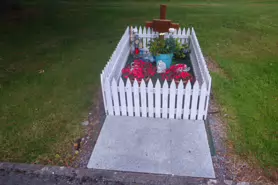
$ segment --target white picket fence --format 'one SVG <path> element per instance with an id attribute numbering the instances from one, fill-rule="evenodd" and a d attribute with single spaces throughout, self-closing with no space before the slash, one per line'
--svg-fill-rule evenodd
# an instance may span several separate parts
<path id="1" fill-rule="evenodd" d="M 185 85 L 181 82 L 177 85 L 174 81 L 169 84 L 165 81 L 162 85 L 159 81 L 153 82 L 150 80 L 146 84 L 143 80 L 140 84 L 135 80 L 132 84 L 129 79 L 124 83 L 123 79 L 120 78 L 121 74 L 121 70 L 124 66 L 130 53 L 129 32 L 129 26 L 125 32 L 101 74 L 101 83 L 105 110 L 107 115 L 135 116 L 144 117 L 154 117 L 159 118 L 201 120 L 206 119 L 208 107 L 210 90 L 211 88 L 211 78 L 209 73 L 201 50 L 195 33 L 194 29 L 179 29 L 173 36 L 180 39 L 180 43 L 189 42 L 191 51 L 190 56 L 196 80 L 193 86 L 190 82 Z M 152 30 L 140 27 L 138 31 L 139 37 L 143 38 L 143 46 L 147 48 L 147 42 L 152 38 L 157 36 L 157 32 L 152 32 Z"/>

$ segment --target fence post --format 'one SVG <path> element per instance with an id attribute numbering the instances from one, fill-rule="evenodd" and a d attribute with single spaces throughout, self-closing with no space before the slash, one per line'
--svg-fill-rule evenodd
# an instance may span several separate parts
<path id="1" fill-rule="evenodd" d="M 107 102 L 108 114 L 110 115 L 114 115 L 113 109 L 112 98 L 111 92 L 109 79 L 106 79 L 105 84 L 105 93 Z"/>

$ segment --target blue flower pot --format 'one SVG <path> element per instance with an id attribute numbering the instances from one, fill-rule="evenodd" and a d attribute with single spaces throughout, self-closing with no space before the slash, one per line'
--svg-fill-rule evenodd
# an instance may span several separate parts
<path id="1" fill-rule="evenodd" d="M 157 64 L 159 60 L 162 60 L 166 65 L 167 70 L 169 67 L 170 69 L 170 67 L 172 63 L 173 54 L 172 53 L 170 54 L 160 54 L 156 56 L 155 55 L 156 62 Z"/>

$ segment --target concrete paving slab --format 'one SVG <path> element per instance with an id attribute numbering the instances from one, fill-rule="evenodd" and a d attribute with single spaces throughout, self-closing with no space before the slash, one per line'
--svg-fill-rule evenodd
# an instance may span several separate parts
<path id="1" fill-rule="evenodd" d="M 171 174 L 183 176 L 215 178 L 212 162 L 205 129 L 204 121 L 175 120 L 167 119 L 115 116 L 108 116 L 105 121 L 94 149 L 88 164 L 88 168 L 102 169 L 135 172 L 163 174 Z"/>

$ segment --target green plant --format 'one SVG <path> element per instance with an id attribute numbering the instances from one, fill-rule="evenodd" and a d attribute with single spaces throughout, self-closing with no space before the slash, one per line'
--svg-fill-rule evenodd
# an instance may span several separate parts
<path id="1" fill-rule="evenodd" d="M 187 57 L 190 53 L 189 45 L 187 43 L 183 44 L 181 44 L 177 39 L 176 42 L 176 51 L 174 53 L 174 57 L 177 59 L 183 59 Z"/>
<path id="2" fill-rule="evenodd" d="M 177 52 L 176 51 L 177 47 L 178 39 L 175 39 L 171 36 L 165 40 L 166 45 L 166 49 L 171 53 Z"/>
<path id="3" fill-rule="evenodd" d="M 155 56 L 161 54 L 166 54 L 173 53 L 177 50 L 176 49 L 177 40 L 172 37 L 170 37 L 166 39 L 155 38 L 151 40 L 150 41 L 148 45 L 149 47 L 150 52 Z"/>
<path id="4" fill-rule="evenodd" d="M 149 49 L 151 53 L 155 56 L 156 56 L 160 54 L 165 54 L 174 53 L 175 57 L 181 59 L 183 59 L 190 53 L 189 46 L 188 44 L 181 44 L 178 39 L 172 38 L 174 37 L 170 37 L 166 39 L 155 38 L 150 41 L 148 45 L 149 45 Z"/>

